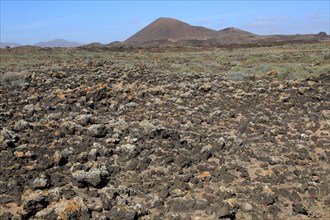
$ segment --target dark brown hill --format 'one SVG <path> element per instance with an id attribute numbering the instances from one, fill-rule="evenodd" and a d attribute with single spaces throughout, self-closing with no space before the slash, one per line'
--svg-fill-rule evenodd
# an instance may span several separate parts
<path id="1" fill-rule="evenodd" d="M 212 38 L 216 36 L 217 32 L 213 30 L 206 28 L 197 26 L 193 26 L 179 20 L 171 18 L 159 18 L 126 40 L 125 43 L 133 43 L 140 42 L 138 43 L 144 42 L 160 40 L 167 40 L 190 39 L 197 39 Z"/>
<path id="2" fill-rule="evenodd" d="M 203 27 L 190 25 L 184 22 L 171 18 L 159 18 L 132 36 L 122 43 L 108 45 L 111 47 L 123 47 L 127 48 L 138 47 L 155 47 L 178 46 L 211 46 L 231 45 L 236 44 L 240 45 L 245 44 L 272 44 L 295 43 L 307 43 L 327 41 L 330 39 L 329 35 L 323 32 L 317 34 L 295 35 L 258 35 L 232 27 L 217 31 Z"/>

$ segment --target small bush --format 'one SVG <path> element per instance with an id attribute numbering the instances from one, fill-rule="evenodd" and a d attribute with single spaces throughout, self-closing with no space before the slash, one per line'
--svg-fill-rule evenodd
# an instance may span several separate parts
<path id="1" fill-rule="evenodd" d="M 225 79 L 235 81 L 244 81 L 251 80 L 254 76 L 254 75 L 244 72 L 231 72 L 233 73 L 229 73 L 225 78 Z"/>
<path id="2" fill-rule="evenodd" d="M 257 57 L 253 56 L 248 56 L 246 60 L 246 62 L 252 64 L 250 63 L 255 63 L 259 62 L 259 59 Z"/>

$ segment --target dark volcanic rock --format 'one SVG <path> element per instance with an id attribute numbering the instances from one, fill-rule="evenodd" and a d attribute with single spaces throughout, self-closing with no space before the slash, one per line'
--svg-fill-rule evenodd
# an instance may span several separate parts
<path id="1" fill-rule="evenodd" d="M 108 171 L 104 165 L 103 165 L 98 168 L 91 168 L 91 169 L 87 171 L 83 170 L 78 170 L 73 172 L 72 175 L 75 181 L 76 180 L 77 182 L 79 187 L 85 187 L 90 185 L 91 186 L 96 187 L 104 184 L 104 181 L 106 181 L 106 177 L 110 176 Z"/>
<path id="2" fill-rule="evenodd" d="M 73 51 L 64 49 L 60 51 L 73 56 L 63 56 L 56 50 L 35 51 L 31 57 L 39 57 L 33 62 L 27 62 L 28 56 L 13 65 L 18 54 L 11 54 L 13 50 L 1 50 L 3 60 L 14 59 L 1 64 L 0 71 L 0 99 L 0 219 L 220 219 L 295 219 L 303 216 L 329 218 L 329 140 L 329 74 L 294 80 L 294 68 L 282 74 L 281 70 L 287 65 L 292 64 L 311 73 L 325 69 L 325 47 L 321 45 L 309 44 L 297 52 L 289 46 L 246 48 L 210 48 L 206 51 L 183 52 L 179 49 L 174 53 L 149 49 L 128 53 L 121 51 L 96 51 L 80 48 Z M 277 67 L 274 63 L 267 65 L 269 58 L 284 66 Z M 28 74 L 18 75 L 23 69 L 28 69 Z"/>
<path id="3" fill-rule="evenodd" d="M 88 129 L 89 135 L 93 137 L 102 138 L 100 137 L 105 137 L 105 136 L 107 133 L 107 128 L 103 125 L 91 125 Z"/>
<path id="4" fill-rule="evenodd" d="M 15 131 L 24 131 L 32 127 L 32 125 L 30 123 L 23 120 L 19 120 L 19 121 L 15 123 L 14 128 Z"/>
<path id="5" fill-rule="evenodd" d="M 4 220 L 11 220 L 13 216 L 10 212 L 3 212 L 0 216 L 1 219 Z"/>
<path id="6" fill-rule="evenodd" d="M 109 219 L 137 219 L 137 213 L 135 211 L 131 210 L 127 210 L 123 208 L 114 208 L 110 210 L 106 215 Z"/>
<path id="7" fill-rule="evenodd" d="M 32 183 L 33 188 L 36 189 L 41 189 L 46 188 L 50 186 L 50 182 L 49 177 L 43 175 L 35 179 Z"/>
<path id="8" fill-rule="evenodd" d="M 298 214 L 308 215 L 308 210 L 300 203 L 293 203 L 292 207 L 294 212 Z"/>

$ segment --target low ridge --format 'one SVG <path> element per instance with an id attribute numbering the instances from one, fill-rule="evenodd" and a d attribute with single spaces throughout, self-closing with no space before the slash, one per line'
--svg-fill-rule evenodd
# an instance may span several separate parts
<path id="1" fill-rule="evenodd" d="M 227 28 L 224 28 L 226 29 L 220 30 L 217 32 L 220 34 L 225 34 L 223 33 L 228 34 L 240 35 L 245 36 L 256 36 L 256 35 L 250 32 L 245 31 L 237 28 L 231 27 Z"/>

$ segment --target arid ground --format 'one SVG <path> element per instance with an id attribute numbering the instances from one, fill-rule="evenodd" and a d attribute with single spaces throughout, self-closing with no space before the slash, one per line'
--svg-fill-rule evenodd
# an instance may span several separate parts
<path id="1" fill-rule="evenodd" d="M 292 44 L 277 46 L 168 49 L 154 50 L 142 49 L 115 51 L 100 48 L 44 49 L 33 47 L 21 47 L 10 49 L 1 49 L 0 80 L 0 219 L 207 219 L 330 219 L 330 43 L 326 42 L 311 44 Z"/>

